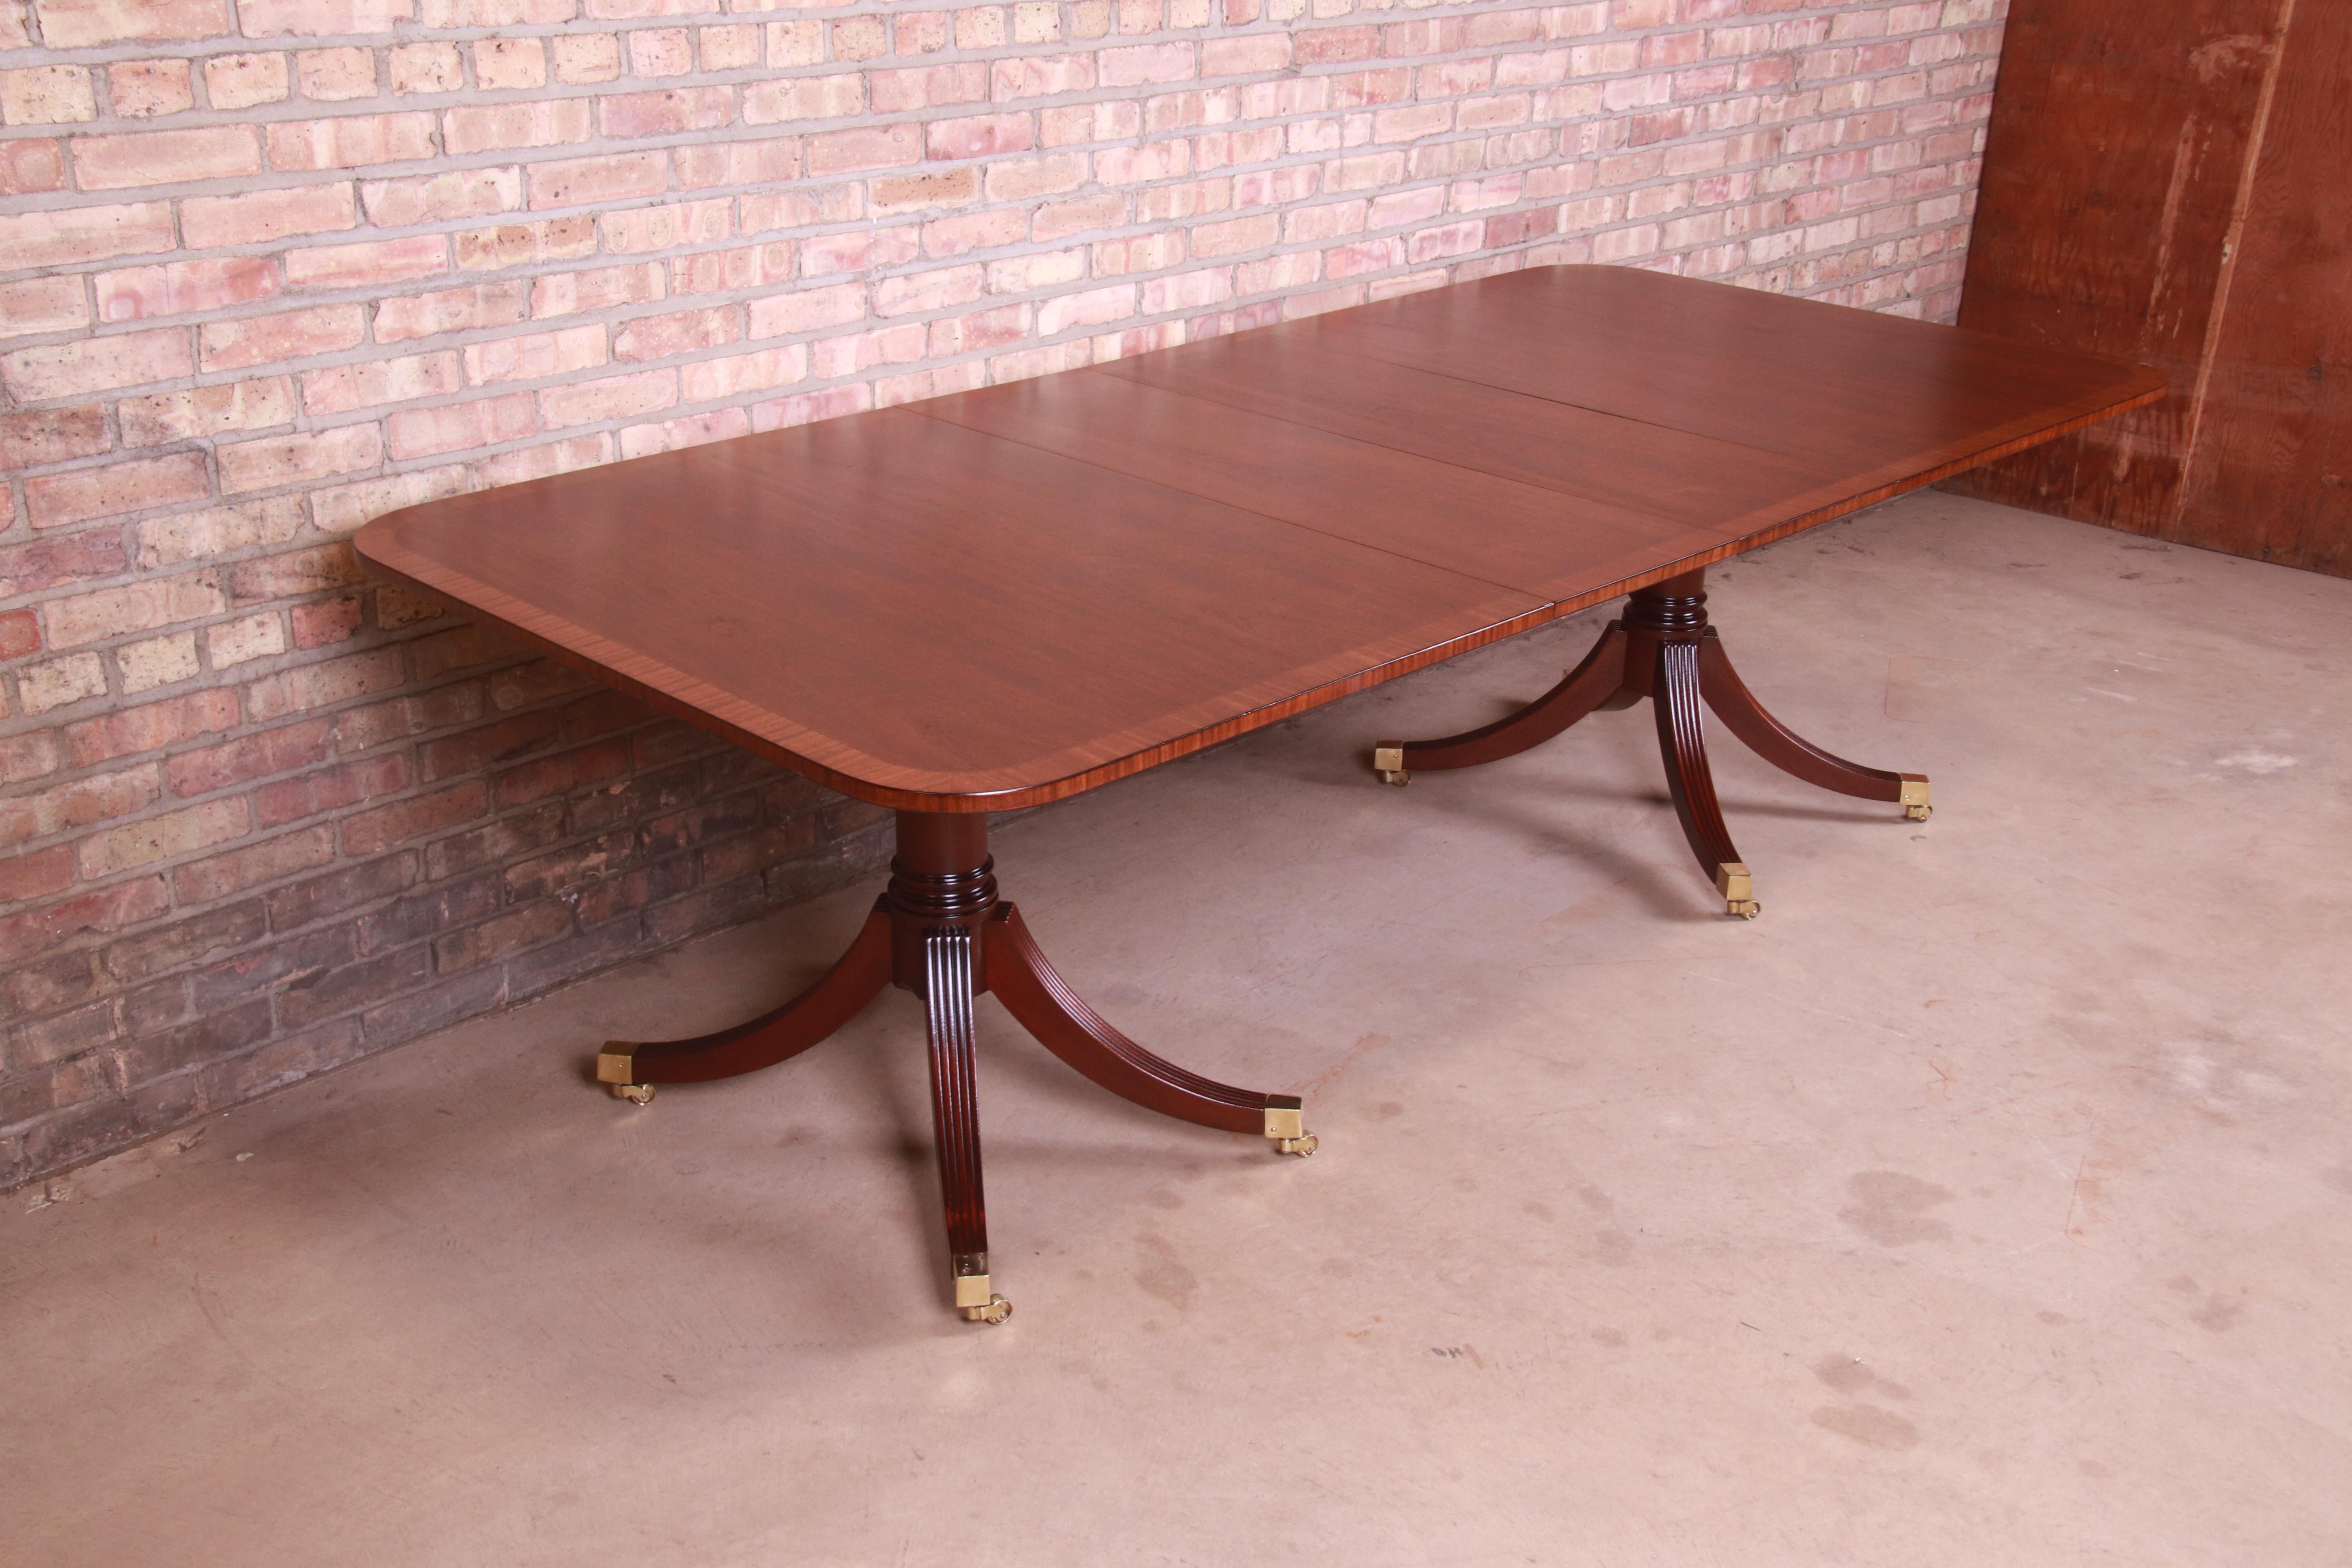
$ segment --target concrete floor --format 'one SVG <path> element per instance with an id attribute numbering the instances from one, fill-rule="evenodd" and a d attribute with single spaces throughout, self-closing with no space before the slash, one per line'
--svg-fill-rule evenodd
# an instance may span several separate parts
<path id="1" fill-rule="evenodd" d="M 1607 612 L 1578 617 L 1005 827 L 999 871 L 1066 976 L 1129 1032 L 1204 1073 L 1307 1096 L 1314 1160 L 1149 1116 L 1070 1075 L 983 1002 L 982 1074 L 996 1279 L 1018 1314 L 984 1329 L 947 1311 L 917 1005 L 895 994 L 824 1048 L 763 1076 L 620 1104 L 581 1081 L 596 1041 L 719 1027 L 783 995 L 845 942 L 873 889 L 845 893 L 397 1052 L 10 1201 L 0 1221 L 0 1500 L 14 1562 L 49 1564 L 1226 1564 L 1299 1558 L 1370 1564 L 2339 1564 L 2352 1560 L 2352 1087 L 2345 866 L 2352 837 L 2352 585 L 1931 493 L 1761 551 L 1717 574 L 1713 608 L 1751 686 L 1831 750 L 1935 778 L 1930 825 L 1786 780 L 1717 734 L 1718 777 L 1766 914 L 1727 921 L 1679 841 L 1643 710 L 1607 715 L 1512 763 L 1381 789 L 1361 767 L 1370 741 L 1479 723 L 1556 679 Z"/>

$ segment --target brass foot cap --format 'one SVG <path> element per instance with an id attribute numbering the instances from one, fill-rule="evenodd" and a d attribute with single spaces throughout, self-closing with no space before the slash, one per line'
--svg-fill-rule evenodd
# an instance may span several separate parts
<path id="1" fill-rule="evenodd" d="M 607 1041 L 597 1058 L 597 1081 L 616 1086 L 630 1084 L 635 1080 L 634 1054 L 638 1043 L 623 1041 Z"/>
<path id="2" fill-rule="evenodd" d="M 1899 774 L 1898 803 L 1907 807 L 1914 806 L 1926 807 L 1930 802 L 1929 779 L 1921 775 Z"/>
<path id="3" fill-rule="evenodd" d="M 641 1106 L 650 1103 L 656 1096 L 656 1086 L 649 1084 L 631 1084 L 614 1083 L 608 1086 L 614 1097 L 631 1101 Z"/>
<path id="4" fill-rule="evenodd" d="M 1383 783 L 1401 787 L 1409 784 L 1410 774 L 1405 766 L 1402 743 L 1377 745 L 1373 753 L 1373 767 Z"/>
<path id="5" fill-rule="evenodd" d="M 967 1321 L 990 1324 L 1001 1324 L 1012 1315 L 1013 1308 L 1009 1300 L 1001 1295 L 992 1294 L 985 1304 L 961 1307 L 962 1314 Z"/>
<path id="6" fill-rule="evenodd" d="M 1312 1133 L 1297 1137 L 1275 1140 L 1275 1150 L 1279 1154 L 1304 1158 L 1312 1155 L 1319 1146 L 1319 1138 Z"/>
<path id="7" fill-rule="evenodd" d="M 1718 891 L 1726 899 L 1727 913 L 1753 920 L 1760 914 L 1760 904 L 1754 900 L 1751 873 L 1742 862 L 1720 863 L 1716 869 L 1715 879 Z"/>

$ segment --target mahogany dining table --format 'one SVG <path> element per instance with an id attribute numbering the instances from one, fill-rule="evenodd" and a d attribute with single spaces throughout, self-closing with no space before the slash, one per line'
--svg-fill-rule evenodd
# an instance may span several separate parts
<path id="1" fill-rule="evenodd" d="M 831 1035 L 888 984 L 923 999 L 953 1302 L 971 1321 L 1000 1322 L 1011 1308 L 991 1287 L 972 1062 L 974 995 L 987 991 L 1049 1050 L 1105 1089 L 1165 1114 L 1311 1153 L 1300 1100 L 1210 1081 L 1129 1041 L 1059 978 L 995 879 L 984 814 L 1063 799 L 1622 594 L 1628 607 L 1553 691 L 1509 719 L 1440 741 L 1380 742 L 1370 760 L 1386 781 L 1504 757 L 1558 733 L 1591 710 L 1652 698 L 1674 803 L 1694 852 L 1730 915 L 1758 913 L 1751 877 L 1727 834 L 1705 761 L 1701 705 L 1768 760 L 1819 785 L 1927 815 L 1927 780 L 1845 763 L 1798 738 L 1761 708 L 1734 671 L 1705 612 L 1706 565 L 2159 397 L 2157 372 L 1958 329 L 1628 268 L 1533 268 L 1030 380 L 610 464 L 403 509 L 366 524 L 356 546 L 373 566 L 620 689 L 897 817 L 889 883 L 839 962 L 801 994 L 761 1017 L 698 1039 L 606 1044 L 596 1078 L 642 1105 L 658 1086 L 721 1079 L 778 1064 Z"/>

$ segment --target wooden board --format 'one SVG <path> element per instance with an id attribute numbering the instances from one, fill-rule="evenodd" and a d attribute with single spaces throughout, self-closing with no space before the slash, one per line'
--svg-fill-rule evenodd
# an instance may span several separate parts
<path id="1" fill-rule="evenodd" d="M 1027 383 L 634 460 L 403 510 L 361 531 L 362 554 L 578 665 L 862 799 L 915 810 L 1002 810 L 1062 797 L 1784 533 L 2159 394 L 2150 374 L 1919 323 L 1652 274 L 1568 267 L 1511 275 Z"/>
<path id="2" fill-rule="evenodd" d="M 2167 374 L 2169 395 L 2147 410 L 1974 471 L 1954 489 L 2158 537 L 2342 574 L 2352 569 L 2352 194 L 2342 175 L 2352 123 L 2352 8 L 2302 0 L 2197 0 L 2138 8 L 2100 0 L 2015 0 L 2010 15 L 1960 313 L 1962 324 L 2049 344 L 2147 361 Z"/>

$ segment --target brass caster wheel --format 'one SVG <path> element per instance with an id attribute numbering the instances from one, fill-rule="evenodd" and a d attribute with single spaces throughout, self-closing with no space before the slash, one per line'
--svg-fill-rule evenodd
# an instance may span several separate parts
<path id="1" fill-rule="evenodd" d="M 1729 900 L 1727 904 L 1727 914 L 1748 920 L 1755 920 L 1760 916 L 1761 906 L 1759 901 L 1750 899 Z"/>
<path id="2" fill-rule="evenodd" d="M 626 1084 L 615 1083 L 609 1086 L 614 1097 L 631 1101 L 640 1106 L 649 1104 L 656 1096 L 656 1086 L 649 1084 Z"/>
<path id="3" fill-rule="evenodd" d="M 1012 1315 L 1013 1308 L 1008 1300 L 1000 1294 L 992 1294 L 985 1304 L 967 1306 L 961 1309 L 967 1321 L 994 1325 L 1003 1323 Z"/>
<path id="4" fill-rule="evenodd" d="M 1932 807 L 1925 804 L 1906 806 L 1905 816 L 1911 821 L 1923 822 L 1928 821 L 1932 815 Z"/>
<path id="5" fill-rule="evenodd" d="M 1319 1146 L 1319 1138 L 1312 1133 L 1295 1138 L 1281 1138 L 1274 1141 L 1274 1148 L 1278 1155 L 1290 1155 L 1303 1158 L 1313 1155 Z"/>
<path id="6" fill-rule="evenodd" d="M 1382 783 L 1402 788 L 1409 784 L 1410 774 L 1404 764 L 1402 745 L 1382 745 L 1375 748 L 1373 754 L 1373 767 Z"/>
<path id="7" fill-rule="evenodd" d="M 1409 784 L 1410 773 L 1404 770 L 1384 770 L 1380 772 L 1379 775 L 1382 783 L 1399 787 L 1404 787 Z"/>

